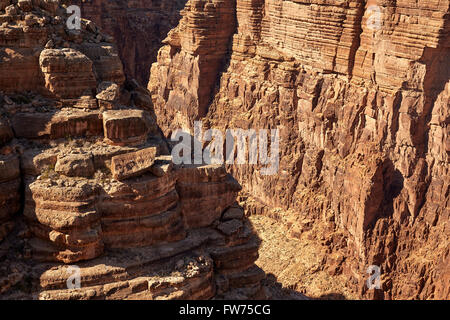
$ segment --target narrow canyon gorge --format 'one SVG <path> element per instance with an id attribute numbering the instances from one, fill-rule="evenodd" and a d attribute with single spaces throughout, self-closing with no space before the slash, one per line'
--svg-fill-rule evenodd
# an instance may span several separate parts
<path id="1" fill-rule="evenodd" d="M 424 299 L 450 299 L 450 0 L 0 0 L 0 299 Z M 266 175 L 262 164 L 181 164 L 174 159 L 172 135 L 182 129 L 194 135 L 194 128 L 200 121 L 204 132 L 210 128 L 223 133 L 230 129 L 279 131 L 279 164 L 277 173 Z M 81 8 L 80 29 L 70 29 L 68 6 Z M 367 286 L 372 266 L 379 270 L 379 287 Z"/>

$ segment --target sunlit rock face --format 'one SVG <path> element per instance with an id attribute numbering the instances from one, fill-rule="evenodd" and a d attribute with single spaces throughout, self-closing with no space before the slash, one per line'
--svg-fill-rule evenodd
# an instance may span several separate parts
<path id="1" fill-rule="evenodd" d="M 411 298 L 430 299 L 449 298 L 449 182 L 449 116 L 450 72 L 449 1 L 418 1 L 249 0 L 221 1 L 189 0 L 180 23 L 169 35 L 159 53 L 157 62 L 152 66 L 149 85 L 159 125 L 167 135 L 179 128 L 192 128 L 194 120 L 202 119 L 206 128 L 278 128 L 280 132 L 280 170 L 273 176 L 262 176 L 256 166 L 229 166 L 230 172 L 243 185 L 248 212 L 269 213 L 278 210 L 277 218 L 288 225 L 292 235 L 311 243 L 324 243 L 329 251 L 320 268 L 344 279 L 342 283 L 358 296 L 366 298 Z M 381 266 L 382 285 L 380 290 L 366 290 L 367 268 L 371 265 Z M 311 224 L 320 228 L 321 232 L 306 236 Z M 214 87 L 200 84 L 209 77 L 214 81 Z M 216 69 L 216 61 L 221 59 L 225 61 Z M 217 31 L 217 23 L 227 26 Z"/>
<path id="2" fill-rule="evenodd" d="M 236 200 L 241 185 L 219 165 L 174 165 L 166 140 L 158 127 L 149 91 L 134 80 L 125 80 L 124 70 L 112 38 L 88 20 L 81 20 L 81 30 L 67 30 L 67 11 L 55 1 L 19 1 L 20 5 L 0 3 L 0 299 L 208 299 L 213 298 L 246 299 L 267 297 L 260 281 L 266 276 L 255 264 L 260 241 Z M 69 285 L 73 270 L 77 270 L 79 287 Z M 241 213 L 230 217 L 229 211 Z"/>

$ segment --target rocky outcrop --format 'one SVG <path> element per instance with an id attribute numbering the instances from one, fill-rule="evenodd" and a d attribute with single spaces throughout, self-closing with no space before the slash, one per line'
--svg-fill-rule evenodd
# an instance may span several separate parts
<path id="1" fill-rule="evenodd" d="M 41 72 L 44 74 L 46 87 L 52 94 L 59 98 L 78 98 L 84 93 L 90 94 L 96 87 L 96 80 L 92 69 L 93 64 L 90 59 L 80 52 L 72 49 L 46 49 L 41 52 L 39 61 Z"/>
<path id="2" fill-rule="evenodd" d="M 114 37 L 118 46 L 118 50 L 120 57 L 123 62 L 125 74 L 130 78 L 136 78 L 141 85 L 145 85 L 148 81 L 150 68 L 151 64 L 156 61 L 157 53 L 163 40 L 171 29 L 176 26 L 180 18 L 180 12 L 187 0 L 158 1 L 156 0 L 119 1 L 97 0 L 82 1 L 78 0 L 73 0 L 70 4 L 80 6 L 82 17 L 91 20 L 106 33 Z"/>
<path id="3" fill-rule="evenodd" d="M 14 5 L 2 15 L 7 23 L 2 25 L 0 32 L 15 32 L 13 41 L 0 43 L 1 96 L 0 151 L 0 298 L 80 299 L 160 299 L 262 298 L 266 295 L 260 282 L 266 274 L 254 264 L 258 256 L 259 241 L 235 198 L 242 187 L 220 166 L 203 165 L 191 166 L 174 165 L 166 141 L 157 125 L 149 92 L 135 81 L 126 81 L 115 47 L 90 21 L 83 20 L 81 30 L 75 32 L 66 29 L 64 11 L 59 5 L 50 11 L 44 4 L 55 2 L 42 1 L 40 6 L 30 1 L 31 10 Z M 22 73 L 19 67 L 12 77 L 2 71 L 10 69 L 16 48 L 23 55 L 15 63 L 29 62 L 26 72 L 34 69 L 35 77 Z M 19 27 L 28 19 L 24 13 L 32 11 L 37 22 L 33 30 L 42 38 L 30 37 L 26 28 Z M 73 269 L 80 275 L 73 283 L 80 283 L 80 289 L 70 286 Z M 230 220 L 228 210 L 236 212 Z"/>
<path id="4" fill-rule="evenodd" d="M 162 116 L 163 120 L 172 118 L 172 125 L 182 129 L 192 126 L 193 121 L 205 116 L 209 105 L 218 74 L 222 69 L 231 39 L 235 29 L 235 6 L 234 1 L 213 0 L 209 1 L 200 0 L 198 1 L 188 1 L 185 8 L 182 12 L 182 18 L 178 27 L 170 32 L 164 43 L 168 44 L 159 51 L 158 58 L 159 63 L 152 68 L 149 89 L 154 92 L 155 102 L 158 106 L 167 105 L 166 111 Z M 162 108 L 156 109 L 163 112 Z"/>
<path id="5" fill-rule="evenodd" d="M 167 45 L 160 50 L 157 63 L 153 65 L 149 84 L 159 124 L 166 134 L 183 127 L 192 127 L 192 121 L 200 117 L 207 128 L 280 129 L 280 168 L 277 174 L 270 176 L 260 175 L 258 166 L 244 165 L 228 167 L 243 187 L 248 212 L 270 214 L 290 227 L 291 235 L 310 242 L 326 243 L 330 258 L 319 267 L 343 278 L 343 285 L 359 297 L 394 299 L 399 298 L 430 299 L 449 298 L 449 292 L 444 289 L 450 270 L 447 263 L 449 255 L 449 130 L 448 114 L 449 106 L 449 1 L 443 1 L 325 1 L 238 0 L 230 3 L 235 12 L 227 18 L 230 25 L 236 23 L 231 52 L 221 53 L 227 67 L 212 80 L 219 83 L 215 92 L 201 92 L 206 95 L 192 100 L 191 87 L 203 78 L 201 73 L 191 72 L 189 80 L 178 84 L 184 70 L 197 70 L 194 60 L 180 59 L 191 52 L 191 44 L 181 40 L 199 32 L 209 39 L 200 38 L 204 44 L 216 39 L 215 24 L 190 23 L 191 29 L 182 29 L 191 16 L 200 17 L 221 1 L 198 1 L 190 0 L 179 26 L 166 40 Z M 371 265 L 381 266 L 382 289 L 373 291 L 366 288 L 367 268 Z M 196 61 L 216 59 L 215 50 L 211 53 L 198 51 L 194 56 Z M 199 100 L 208 101 L 206 114 L 204 105 L 191 102 Z M 316 233 L 308 233 L 311 223 L 317 226 Z M 216 15 L 217 20 L 227 15 Z"/>

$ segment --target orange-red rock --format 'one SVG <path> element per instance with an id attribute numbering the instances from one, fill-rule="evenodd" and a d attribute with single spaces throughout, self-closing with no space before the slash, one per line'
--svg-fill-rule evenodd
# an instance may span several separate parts
<path id="1" fill-rule="evenodd" d="M 134 152 L 120 155 L 112 157 L 111 162 L 111 169 L 114 179 L 121 180 L 135 176 L 138 176 L 147 171 L 149 171 L 155 160 L 156 153 L 157 151 L 155 147 L 151 147 Z"/>
<path id="2" fill-rule="evenodd" d="M 149 78 L 149 72 L 151 64 L 156 61 L 157 53 L 161 45 L 162 40 L 166 37 L 168 32 L 177 24 L 180 17 L 180 10 L 184 7 L 186 0 L 159 1 L 151 0 L 123 1 L 96 0 L 86 1 L 74 0 L 70 4 L 79 5 L 81 9 L 82 17 L 92 20 L 105 33 L 113 36 L 116 41 L 121 60 L 124 65 L 124 69 L 125 73 L 128 77 L 137 79 L 140 84 L 146 85 Z"/>
<path id="3" fill-rule="evenodd" d="M 33 1 L 21 0 L 17 6 L 1 7 L 0 18 L 0 106 L 2 111 L 0 125 L 0 298 L 79 299 L 208 299 L 216 297 L 243 298 L 264 297 L 261 280 L 265 274 L 255 264 L 257 243 L 243 217 L 238 218 L 243 227 L 233 228 L 219 228 L 222 213 L 235 203 L 239 186 L 222 167 L 208 166 L 185 168 L 173 164 L 166 141 L 155 122 L 150 93 L 133 80 L 126 81 L 122 65 L 111 39 L 91 22 L 83 19 L 81 32 L 65 30 L 65 10 L 55 1 Z M 222 250 L 239 262 L 226 266 L 226 273 L 219 270 L 214 266 L 219 263 L 214 254 Z M 71 268 L 80 267 L 81 290 L 73 290 L 68 285 Z M 241 247 L 250 242 L 251 255 L 244 256 Z M 221 281 L 231 284 L 218 290 L 216 283 Z"/>
<path id="4" fill-rule="evenodd" d="M 258 166 L 228 166 L 247 194 L 248 211 L 261 213 L 277 211 L 277 219 L 284 220 L 294 235 L 311 244 L 326 242 L 329 259 L 320 267 L 344 278 L 343 285 L 358 297 L 370 298 L 447 299 L 448 295 L 439 284 L 445 282 L 450 271 L 442 262 L 448 260 L 449 218 L 448 112 L 449 108 L 449 1 L 433 1 L 369 2 L 378 6 L 379 16 L 362 1 L 323 1 L 237 0 L 232 15 L 217 15 L 217 19 L 227 18 L 228 25 L 237 22 L 237 30 L 233 32 L 231 52 L 221 52 L 224 69 L 213 82 L 217 84 L 216 91 L 191 92 L 204 77 L 196 61 L 216 61 L 219 50 L 201 51 L 202 45 L 217 39 L 216 24 L 201 20 L 204 14 L 214 14 L 219 1 L 189 1 L 179 25 L 169 36 L 164 47 L 159 51 L 158 62 L 152 66 L 149 84 L 159 125 L 168 134 L 179 128 L 192 128 L 192 122 L 200 116 L 208 127 L 224 130 L 228 128 L 260 129 L 278 128 L 280 132 L 280 170 L 274 176 L 260 176 Z M 378 264 L 382 271 L 383 288 L 374 292 L 366 288 L 367 267 Z M 310 235 L 305 231 L 314 224 L 323 232 Z M 195 60 L 190 59 L 190 52 L 196 52 Z M 196 101 L 208 101 L 203 107 Z M 331 258 L 340 255 L 344 260 Z"/>

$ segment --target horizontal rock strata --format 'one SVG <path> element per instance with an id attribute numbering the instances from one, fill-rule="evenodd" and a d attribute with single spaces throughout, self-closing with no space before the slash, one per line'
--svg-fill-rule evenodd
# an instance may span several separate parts
<path id="1" fill-rule="evenodd" d="M 8 36 L 0 37 L 0 260 L 0 298 L 79 299 L 164 299 L 265 298 L 261 283 L 265 275 L 254 263 L 258 255 L 259 242 L 236 200 L 240 185 L 220 166 L 190 166 L 174 165 L 166 141 L 157 125 L 149 92 L 133 80 L 125 80 L 121 63 L 110 38 L 90 21 L 82 19 L 82 29 L 76 32 L 66 29 L 64 9 L 52 1 L 41 1 L 39 6 L 32 1 L 29 9 L 12 3 L 8 8 L 0 7 L 0 33 Z M 221 217 L 231 206 L 238 213 L 231 227 Z M 74 289 L 70 284 L 72 270 L 80 271 L 80 288 Z M 32 12 L 32 19 L 24 12 Z"/>
<path id="2" fill-rule="evenodd" d="M 72 0 L 71 4 L 80 6 L 82 17 L 91 20 L 96 24 L 95 28 L 99 27 L 108 35 L 113 36 L 118 46 L 118 51 L 121 59 L 124 65 L 125 74 L 131 78 L 137 79 L 140 84 L 144 85 L 148 82 L 150 67 L 152 63 L 156 61 L 158 51 L 162 42 L 172 28 L 176 26 L 180 18 L 180 12 L 183 8 L 187 0 L 173 0 L 169 1 L 149 0 L 126 1 L 92 0 L 88 1 Z"/>
<path id="3" fill-rule="evenodd" d="M 259 166 L 230 166 L 231 173 L 243 186 L 248 211 L 258 213 L 278 211 L 277 219 L 287 224 L 294 236 L 302 238 L 309 224 L 320 224 L 325 232 L 308 241 L 325 242 L 332 253 L 343 258 L 323 263 L 322 268 L 344 278 L 343 284 L 358 297 L 371 298 L 446 299 L 450 295 L 443 288 L 450 271 L 448 267 L 449 219 L 449 78 L 449 1 L 326 1 L 236 0 L 227 23 L 237 25 L 232 37 L 231 52 L 223 52 L 222 57 L 227 63 L 218 77 L 216 91 L 197 99 L 183 86 L 201 81 L 203 77 L 196 61 L 217 59 L 216 50 L 196 51 L 195 61 L 185 58 L 193 53 L 192 42 L 186 41 L 193 34 L 202 34 L 200 43 L 206 44 L 216 39 L 216 24 L 205 25 L 200 17 L 211 13 L 216 1 L 190 1 L 187 5 L 180 24 L 169 36 L 164 47 L 159 51 L 158 62 L 152 66 L 149 85 L 160 127 L 168 134 L 180 127 L 191 128 L 194 120 L 205 113 L 204 107 L 191 102 L 199 100 L 207 101 L 208 114 L 203 117 L 205 127 L 223 130 L 229 128 L 280 129 L 280 169 L 276 175 L 262 177 Z M 371 265 L 380 265 L 382 274 L 382 289 L 373 291 L 366 288 L 367 268 Z M 189 81 L 176 82 L 191 70 Z M 227 15 L 215 14 L 218 21 Z M 178 106 L 189 106 L 186 111 Z"/>

